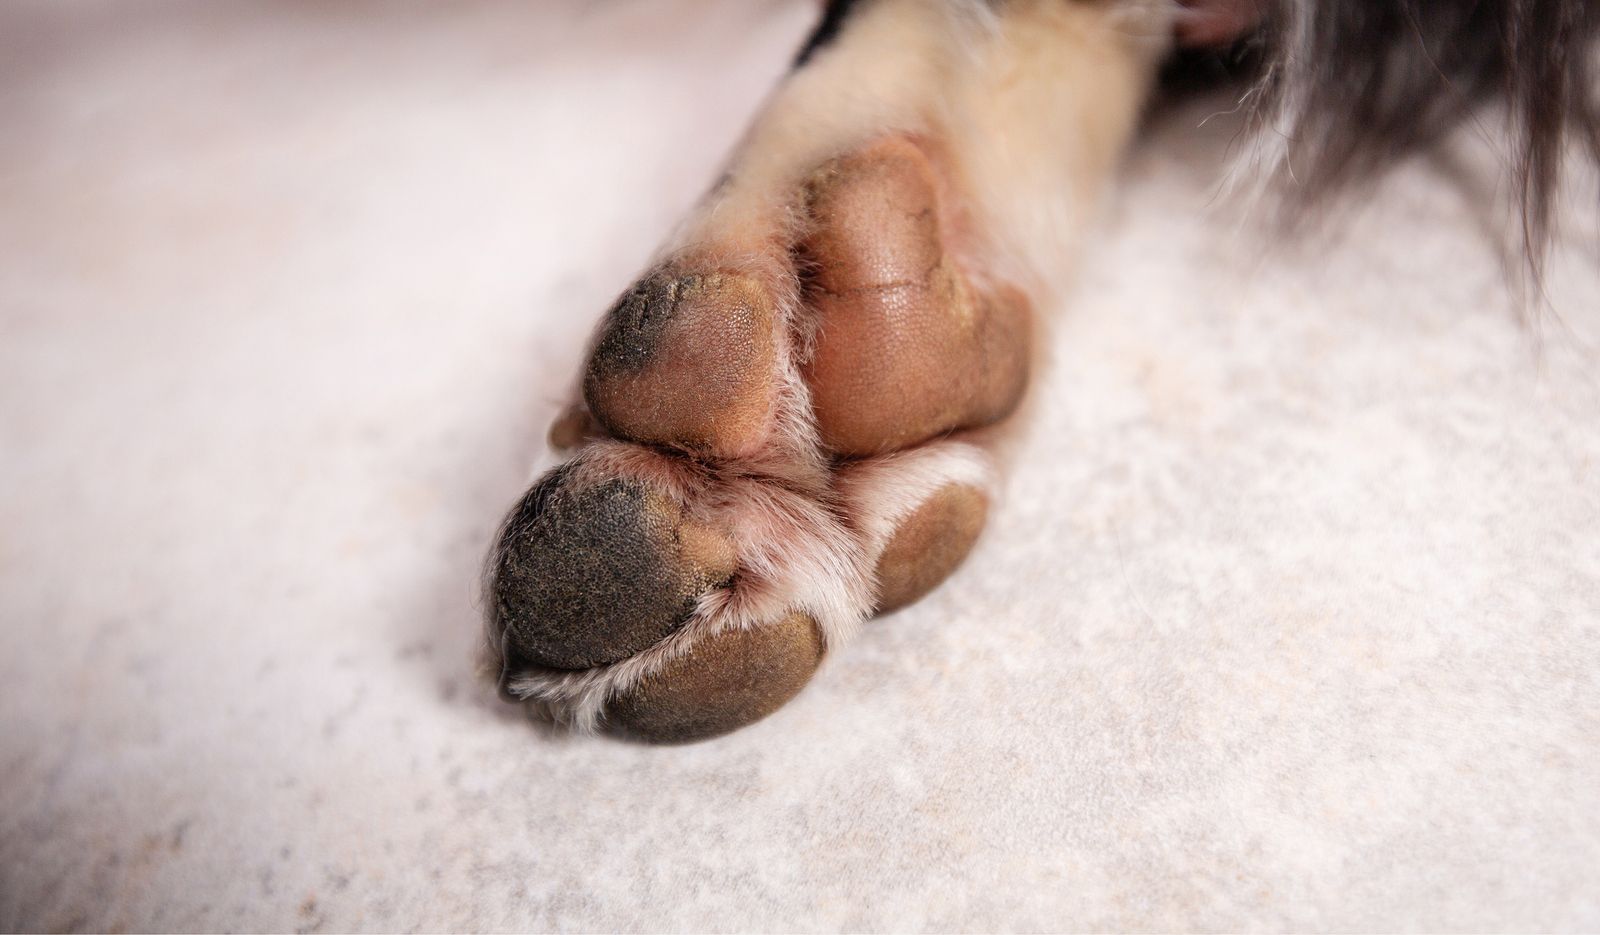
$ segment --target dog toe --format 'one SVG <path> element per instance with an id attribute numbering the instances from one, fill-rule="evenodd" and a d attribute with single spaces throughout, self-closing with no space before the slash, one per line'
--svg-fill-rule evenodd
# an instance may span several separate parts
<path id="1" fill-rule="evenodd" d="M 814 621 L 803 613 L 792 613 L 766 626 L 730 629 L 702 638 L 637 684 L 619 694 L 608 706 L 606 724 L 615 732 L 652 742 L 673 743 L 699 740 L 727 733 L 764 717 L 781 707 L 804 687 L 820 663 L 824 653 L 823 639 Z"/>
<path id="2" fill-rule="evenodd" d="M 766 440 L 777 391 L 775 372 L 779 355 L 774 304 L 766 290 L 750 276 L 716 270 L 697 272 L 666 265 L 643 277 L 606 315 L 584 377 L 584 395 L 593 414 L 616 438 L 671 446 L 712 456 L 729 458 L 750 455 Z"/>
<path id="3" fill-rule="evenodd" d="M 686 516 L 681 504 L 644 482 L 624 477 L 593 480 L 568 467 L 554 471 L 535 486 L 514 509 L 502 535 L 491 580 L 494 624 L 507 651 L 533 665 L 557 669 L 579 669 L 617 662 L 667 637 L 684 623 L 700 596 L 730 578 L 735 565 L 732 545 L 716 531 Z"/>
<path id="4" fill-rule="evenodd" d="M 822 442 L 839 455 L 864 456 L 900 449 L 950 431 L 994 422 L 1012 411 L 1021 396 L 1027 378 L 1028 310 L 1019 292 L 1003 289 L 979 289 L 960 268 L 950 250 L 951 224 L 945 203 L 949 190 L 924 149 L 905 137 L 893 136 L 829 163 L 812 176 L 806 197 L 815 228 L 801 249 L 810 273 L 805 294 L 816 321 L 815 348 L 805 367 Z"/>

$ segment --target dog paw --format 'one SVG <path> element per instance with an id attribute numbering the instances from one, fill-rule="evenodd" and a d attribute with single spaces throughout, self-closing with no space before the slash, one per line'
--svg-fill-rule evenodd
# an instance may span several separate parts
<path id="1" fill-rule="evenodd" d="M 992 487 L 988 458 L 959 433 L 1000 421 L 1017 406 L 1027 378 L 1030 315 L 1022 293 L 985 279 L 963 257 L 959 186 L 922 141 L 895 134 L 826 161 L 805 174 L 786 199 L 787 235 L 754 242 L 692 243 L 642 277 L 604 317 L 582 376 L 583 403 L 558 421 L 551 440 L 578 447 L 574 458 L 536 483 L 508 516 L 489 566 L 489 625 L 506 695 L 532 702 L 557 718 L 654 741 L 688 741 L 727 732 L 773 712 L 805 685 L 827 651 L 843 642 L 866 615 L 905 606 L 937 586 L 967 556 L 983 525 Z"/>

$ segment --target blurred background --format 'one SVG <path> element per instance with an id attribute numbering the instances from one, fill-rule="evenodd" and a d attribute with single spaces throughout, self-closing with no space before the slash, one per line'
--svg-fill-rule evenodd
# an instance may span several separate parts
<path id="1" fill-rule="evenodd" d="M 1025 456 L 969 565 L 926 602 L 873 625 L 791 705 L 753 728 L 697 747 L 659 749 L 548 734 L 528 725 L 475 675 L 478 567 L 499 517 L 526 484 L 592 323 L 700 193 L 811 25 L 811 0 L 547 0 L 538 4 L 9 2 L 0 7 L 0 929 L 891 929 L 1588 928 L 1600 926 L 1600 470 L 1600 281 L 1594 211 L 1573 211 L 1553 258 L 1544 325 L 1520 325 L 1494 237 L 1492 118 L 1442 157 L 1404 165 L 1322 237 L 1267 246 L 1217 189 L 1237 126 L 1215 100 L 1162 110 L 1145 130 L 1051 336 L 1054 361 Z M 1592 206 L 1594 178 L 1579 177 L 1572 199 Z"/>

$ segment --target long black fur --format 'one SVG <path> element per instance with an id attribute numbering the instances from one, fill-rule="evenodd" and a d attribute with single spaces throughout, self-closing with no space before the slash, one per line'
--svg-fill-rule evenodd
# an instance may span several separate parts
<path id="1" fill-rule="evenodd" d="M 1178 50 L 1164 73 L 1168 89 L 1227 81 L 1245 81 L 1254 133 L 1285 136 L 1284 162 L 1265 168 L 1278 178 L 1286 222 L 1306 218 L 1319 203 L 1374 181 L 1387 167 L 1436 144 L 1487 105 L 1498 104 L 1507 124 L 1510 195 L 1521 220 L 1520 243 L 1534 282 L 1538 283 L 1556 215 L 1555 206 L 1569 149 L 1600 162 L 1600 105 L 1597 101 L 1595 56 L 1600 27 L 1600 0 L 1180 0 L 1189 4 L 1254 3 L 1261 26 L 1225 51 Z M 868 0 L 829 0 L 819 23 L 795 61 L 798 68 L 839 34 L 853 10 Z"/>
<path id="2" fill-rule="evenodd" d="M 1252 73 L 1257 132 L 1288 134 L 1286 165 L 1274 167 L 1284 178 L 1285 206 L 1302 210 L 1331 195 L 1363 185 L 1394 163 L 1434 144 L 1488 104 L 1500 104 L 1507 121 L 1511 194 L 1522 218 L 1521 243 L 1536 281 L 1550 237 L 1564 160 L 1574 145 L 1585 158 L 1600 160 L 1600 109 L 1595 101 L 1595 45 L 1600 26 L 1600 4 L 1591 0 L 1265 0 L 1260 32 L 1246 39 L 1223 61 Z"/>
<path id="3" fill-rule="evenodd" d="M 853 10 L 862 3 L 862 0 L 827 0 L 822 17 L 797 54 L 792 67 L 799 68 L 808 62 L 816 52 L 833 42 L 843 28 L 846 20 Z"/>

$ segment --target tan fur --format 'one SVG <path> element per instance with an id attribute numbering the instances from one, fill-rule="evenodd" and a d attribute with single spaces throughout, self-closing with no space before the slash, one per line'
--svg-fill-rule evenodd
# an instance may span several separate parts
<path id="1" fill-rule="evenodd" d="M 964 80 L 955 83 L 940 117 L 949 145 L 960 165 L 983 225 L 986 254 L 971 267 L 1031 290 L 1046 291 L 1070 271 L 1074 248 L 1100 204 L 1109 177 L 1129 141 L 1170 36 L 1171 4 L 1150 0 L 1118 3 L 1031 0 L 1007 4 L 995 35 L 981 47 Z"/>

